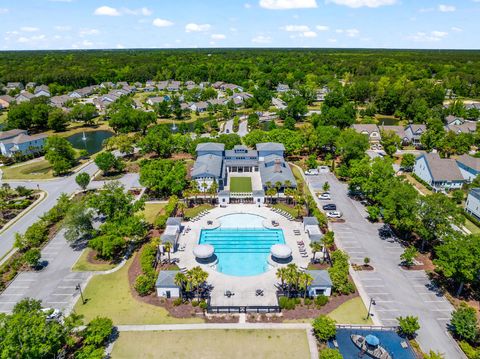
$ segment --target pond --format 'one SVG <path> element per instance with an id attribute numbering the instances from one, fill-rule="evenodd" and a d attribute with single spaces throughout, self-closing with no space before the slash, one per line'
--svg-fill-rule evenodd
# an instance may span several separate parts
<path id="1" fill-rule="evenodd" d="M 111 132 L 103 130 L 99 130 L 97 131 L 80 132 L 70 136 L 66 138 L 72 145 L 76 149 L 82 150 L 86 149 L 89 154 L 93 154 L 98 152 L 102 149 L 104 140 L 110 138 L 115 134 Z"/>
<path id="2" fill-rule="evenodd" d="M 377 120 L 379 125 L 383 125 L 387 126 L 394 125 L 398 125 L 400 121 L 400 119 L 389 117 L 378 117 Z"/>

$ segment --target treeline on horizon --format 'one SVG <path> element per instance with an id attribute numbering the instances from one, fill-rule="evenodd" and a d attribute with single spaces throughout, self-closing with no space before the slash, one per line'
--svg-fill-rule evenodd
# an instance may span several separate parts
<path id="1" fill-rule="evenodd" d="M 305 83 L 308 78 L 314 76 L 319 86 L 327 84 L 334 79 L 342 79 L 348 76 L 348 81 L 377 81 L 382 77 L 387 77 L 394 81 L 402 77 L 411 81 L 430 79 L 443 82 L 444 87 L 454 90 L 458 96 L 478 96 L 480 92 L 480 51 L 472 50 L 419 50 L 347 49 L 174 49 L 170 50 L 136 49 L 134 50 L 80 50 L 46 51 L 18 51 L 0 52 L 0 84 L 12 81 L 33 82 L 41 84 L 55 84 L 69 90 L 103 82 L 161 80 L 173 79 L 183 81 L 222 81 L 234 83 L 249 88 L 255 85 L 273 88 L 279 83 L 286 83 L 292 87 Z"/>

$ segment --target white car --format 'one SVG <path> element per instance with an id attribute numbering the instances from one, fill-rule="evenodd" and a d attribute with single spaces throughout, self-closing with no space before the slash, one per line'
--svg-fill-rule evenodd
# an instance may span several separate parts
<path id="1" fill-rule="evenodd" d="M 319 195 L 318 196 L 319 199 L 322 200 L 331 200 L 331 196 L 330 193 L 326 192 L 324 193 L 323 193 Z"/>
<path id="2" fill-rule="evenodd" d="M 319 173 L 318 169 L 310 169 L 306 171 L 305 170 L 305 175 L 318 175 Z"/>
<path id="3" fill-rule="evenodd" d="M 52 308 L 45 308 L 41 310 L 46 314 L 46 319 L 51 321 L 60 319 L 60 318 L 62 314 L 60 311 L 60 310 Z"/>
<path id="4" fill-rule="evenodd" d="M 319 172 L 322 173 L 328 173 L 330 170 L 328 166 L 320 166 L 319 168 Z"/>
<path id="5" fill-rule="evenodd" d="M 341 218 L 342 216 L 341 212 L 337 211 L 330 211 L 326 213 L 326 216 L 329 218 Z"/>

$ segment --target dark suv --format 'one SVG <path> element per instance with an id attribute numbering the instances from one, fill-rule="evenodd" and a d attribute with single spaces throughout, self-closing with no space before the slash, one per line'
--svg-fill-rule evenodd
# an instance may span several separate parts
<path id="1" fill-rule="evenodd" d="M 335 211 L 337 208 L 335 204 L 327 204 L 322 207 L 324 211 L 325 210 L 330 211 Z"/>

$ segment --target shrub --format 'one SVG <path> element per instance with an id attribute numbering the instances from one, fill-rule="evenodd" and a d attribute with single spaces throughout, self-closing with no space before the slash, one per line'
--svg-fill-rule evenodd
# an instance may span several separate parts
<path id="1" fill-rule="evenodd" d="M 37 248 L 30 248 L 24 255 L 24 261 L 32 267 L 34 267 L 38 266 L 40 258 L 41 258 L 41 253 L 39 249 Z"/>
<path id="2" fill-rule="evenodd" d="M 326 296 L 324 295 L 320 295 L 315 298 L 315 304 L 320 307 L 321 307 L 327 304 L 329 300 L 330 299 Z"/>
<path id="3" fill-rule="evenodd" d="M 201 301 L 199 305 L 199 306 L 202 310 L 206 310 L 208 307 L 208 306 L 207 302 L 203 301 Z"/>
<path id="4" fill-rule="evenodd" d="M 310 298 L 305 298 L 304 301 L 304 305 L 308 306 L 311 305 L 312 301 Z"/>
<path id="5" fill-rule="evenodd" d="M 332 338 L 336 336 L 336 322 L 332 319 L 325 315 L 321 315 L 315 319 L 312 324 L 315 335 L 322 341 L 327 341 Z"/>
<path id="6" fill-rule="evenodd" d="M 291 310 L 295 309 L 296 305 L 296 302 L 295 298 L 290 298 L 282 296 L 282 297 L 279 298 L 279 305 L 281 309 Z"/>
<path id="7" fill-rule="evenodd" d="M 401 316 L 397 318 L 397 319 L 399 323 L 399 329 L 400 333 L 404 335 L 409 338 L 410 338 L 414 337 L 416 332 L 420 329 L 420 326 L 418 322 L 418 318 L 413 316 L 409 316 L 403 317 Z"/>
<path id="8" fill-rule="evenodd" d="M 467 357 L 469 359 L 478 359 L 480 356 L 480 350 L 477 350 L 471 346 L 468 342 L 464 341 L 460 341 L 458 344 Z"/>
<path id="9" fill-rule="evenodd" d="M 85 330 L 83 335 L 84 339 L 84 343 L 88 345 L 93 344 L 91 345 L 102 346 L 111 334 L 113 330 L 113 323 L 111 319 L 102 317 L 97 317 L 90 322 L 87 326 Z"/>
<path id="10" fill-rule="evenodd" d="M 413 266 L 414 262 L 415 259 L 418 254 L 418 252 L 416 248 L 414 246 L 410 246 L 410 247 L 405 248 L 404 252 L 400 255 L 400 258 L 405 266 L 409 267 Z"/>
<path id="11" fill-rule="evenodd" d="M 173 302 L 173 305 L 176 306 L 180 306 L 183 302 L 182 298 L 178 297 L 180 298 L 176 298 Z"/>
<path id="12" fill-rule="evenodd" d="M 167 204 L 164 208 L 164 214 L 157 217 L 155 221 L 155 226 L 162 229 L 165 228 L 166 222 L 167 220 L 174 212 L 178 203 L 178 197 L 174 195 L 172 195 L 169 200 Z"/>
<path id="13" fill-rule="evenodd" d="M 342 251 L 338 250 L 333 252 L 331 256 L 333 264 L 331 268 L 328 270 L 333 284 L 333 288 L 337 293 L 344 294 L 349 294 L 355 291 L 355 287 L 349 280 L 349 270 L 348 255 Z"/>
<path id="14" fill-rule="evenodd" d="M 327 349 L 323 349 L 319 354 L 319 359 L 343 359 L 343 357 L 341 353 L 337 350 L 336 349 L 326 348 Z"/>
<path id="15" fill-rule="evenodd" d="M 379 207 L 377 206 L 368 206 L 367 209 L 369 219 L 373 222 L 376 222 L 380 216 L 381 213 Z"/>
<path id="16" fill-rule="evenodd" d="M 96 346 L 92 345 L 84 345 L 80 350 L 75 353 L 75 359 L 103 359 L 105 356 L 105 350 L 103 347 L 97 348 Z"/>
<path id="17" fill-rule="evenodd" d="M 199 302 L 195 300 L 193 302 L 192 300 L 192 305 L 193 307 L 197 307 L 199 304 Z"/>
<path id="18" fill-rule="evenodd" d="M 145 296 L 149 294 L 154 290 L 155 282 L 155 277 L 153 276 L 148 275 L 144 274 L 140 274 L 136 279 L 135 284 L 135 288 L 137 292 L 140 296 Z"/>
<path id="19" fill-rule="evenodd" d="M 141 267 L 144 274 L 153 275 L 155 275 L 155 270 L 153 266 L 155 261 L 156 255 L 157 250 L 155 245 L 151 243 L 145 246 L 141 253 L 140 258 Z"/>
<path id="20" fill-rule="evenodd" d="M 462 340 L 465 340 L 470 343 L 474 343 L 478 336 L 479 331 L 477 318 L 475 309 L 466 305 L 464 302 L 461 306 L 452 313 L 451 324 L 452 330 L 456 337 Z"/>

